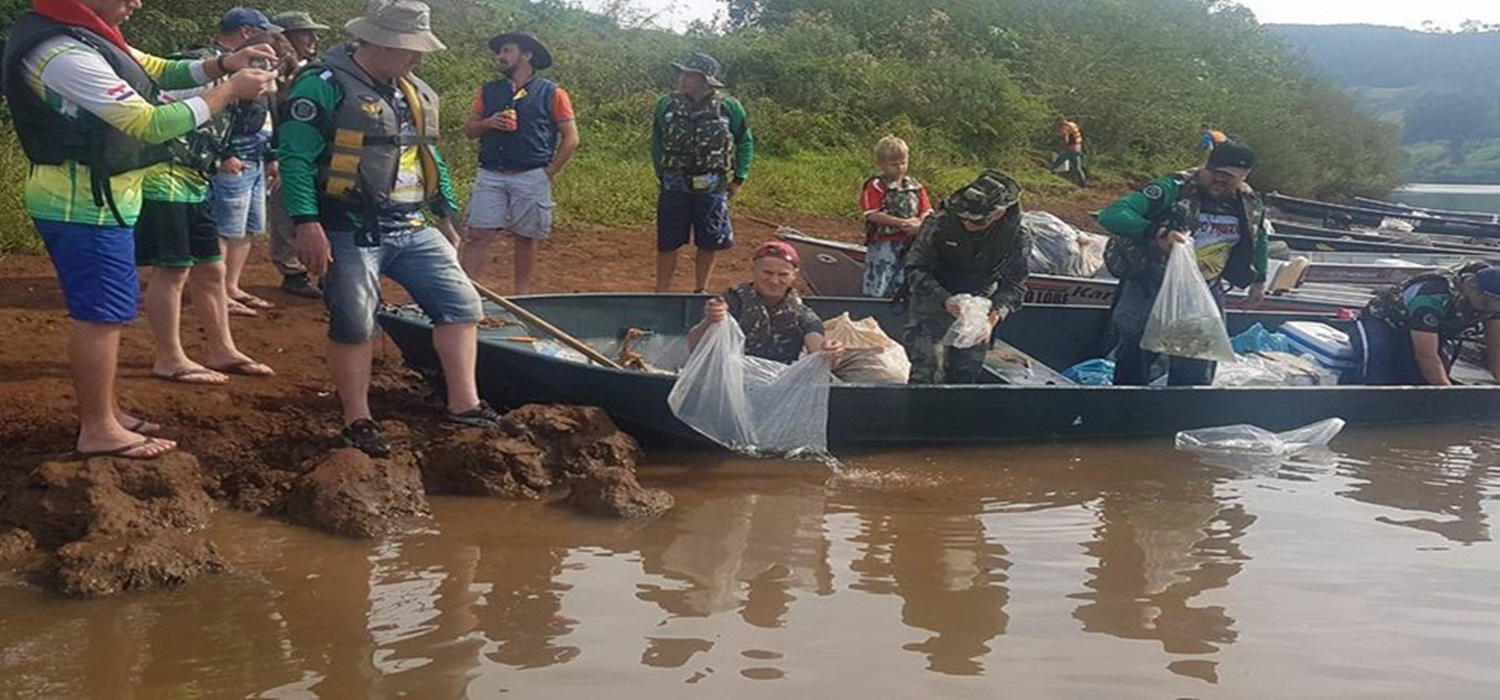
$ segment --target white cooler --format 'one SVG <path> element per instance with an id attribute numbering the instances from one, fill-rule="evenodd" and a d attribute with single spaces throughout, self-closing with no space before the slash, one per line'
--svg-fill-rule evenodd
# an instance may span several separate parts
<path id="1" fill-rule="evenodd" d="M 1329 370 L 1340 373 L 1357 368 L 1358 362 L 1347 334 L 1325 323 L 1306 321 L 1295 321 L 1282 324 L 1279 331 L 1285 335 L 1293 350 L 1293 354 L 1310 356 L 1321 366 Z"/>

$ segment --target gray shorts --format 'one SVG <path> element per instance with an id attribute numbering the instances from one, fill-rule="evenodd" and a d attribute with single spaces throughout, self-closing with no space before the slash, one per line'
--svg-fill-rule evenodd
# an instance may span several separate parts
<path id="1" fill-rule="evenodd" d="M 548 237 L 552 228 L 555 205 L 551 196 L 551 182 L 544 169 L 539 168 L 518 173 L 505 173 L 479 168 L 469 206 L 468 225 L 471 229 L 501 229 L 523 237 L 540 240 Z"/>

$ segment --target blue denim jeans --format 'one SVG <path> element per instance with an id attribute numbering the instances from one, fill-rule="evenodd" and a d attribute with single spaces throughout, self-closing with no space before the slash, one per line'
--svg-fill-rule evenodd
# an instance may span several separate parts
<path id="1" fill-rule="evenodd" d="M 378 331 L 376 314 L 380 299 L 380 276 L 387 276 L 402 286 L 435 325 L 476 323 L 484 317 L 481 300 L 459 264 L 456 249 L 433 227 L 383 234 L 380 246 L 362 247 L 355 244 L 355 233 L 347 231 L 328 231 L 333 261 L 323 281 L 324 298 L 330 315 L 329 336 L 334 342 L 356 344 L 373 339 Z"/>
<path id="2" fill-rule="evenodd" d="M 246 159 L 244 171 L 236 175 L 220 173 L 213 177 L 209 203 L 217 232 L 221 238 L 239 239 L 249 235 L 258 235 L 266 232 L 266 181 L 263 162 Z"/>

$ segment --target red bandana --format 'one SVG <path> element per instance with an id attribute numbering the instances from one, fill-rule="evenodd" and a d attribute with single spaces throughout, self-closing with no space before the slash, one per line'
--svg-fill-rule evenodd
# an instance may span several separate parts
<path id="1" fill-rule="evenodd" d="M 39 14 L 60 23 L 89 30 L 103 37 L 122 50 L 129 53 L 130 49 L 118 27 L 109 25 L 94 11 L 77 0 L 33 0 L 33 8 Z"/>

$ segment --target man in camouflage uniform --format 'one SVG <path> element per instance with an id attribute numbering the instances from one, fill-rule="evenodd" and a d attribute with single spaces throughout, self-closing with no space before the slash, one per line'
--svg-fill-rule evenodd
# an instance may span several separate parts
<path id="1" fill-rule="evenodd" d="M 695 348 L 708 327 L 729 317 L 736 318 L 745 336 L 744 352 L 748 355 L 787 364 L 795 363 L 805 352 L 830 352 L 836 355 L 843 350 L 842 342 L 826 340 L 824 325 L 815 312 L 805 305 L 793 287 L 800 267 L 800 257 L 791 245 L 781 241 L 771 241 L 759 246 L 752 259 L 754 279 L 727 290 L 723 297 L 714 297 L 706 302 L 704 318 L 688 332 L 689 348 Z"/>
<path id="2" fill-rule="evenodd" d="M 1466 333 L 1482 326 L 1488 350 L 1488 370 L 1500 380 L 1500 269 L 1488 263 L 1477 262 L 1446 270 L 1422 274 L 1380 292 L 1367 305 L 1351 337 L 1356 359 L 1361 363 L 1362 383 L 1373 385 L 1451 385 L 1449 370 L 1457 355 L 1457 347 Z"/>
<path id="3" fill-rule="evenodd" d="M 1020 188 L 1012 178 L 995 170 L 985 170 L 979 178 L 947 199 L 940 212 L 925 220 L 906 259 L 907 315 L 903 341 L 912 364 L 911 383 L 979 383 L 989 342 L 964 349 L 941 346 L 941 340 L 960 312 L 954 297 L 962 293 L 991 299 L 992 309 L 988 319 L 991 330 L 1023 305 L 1030 242 L 1021 226 Z"/>
<path id="4" fill-rule="evenodd" d="M 743 105 L 737 99 L 721 93 L 720 64 L 709 55 L 698 53 L 673 66 L 679 71 L 679 90 L 660 98 L 655 110 L 652 146 L 653 163 L 659 180 L 657 251 L 657 292 L 669 291 L 677 265 L 677 251 L 691 240 L 697 248 L 694 291 L 702 292 L 707 286 L 717 252 L 734 246 L 728 205 L 748 177 L 754 157 L 754 141 Z"/>

